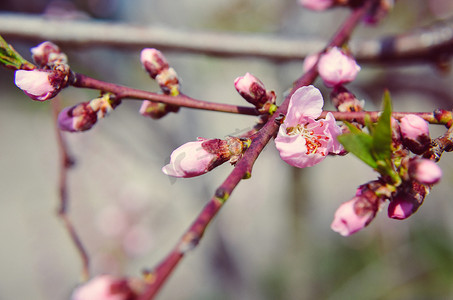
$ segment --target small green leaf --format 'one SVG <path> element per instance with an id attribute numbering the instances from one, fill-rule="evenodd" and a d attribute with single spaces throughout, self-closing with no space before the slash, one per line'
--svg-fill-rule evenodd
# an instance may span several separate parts
<path id="1" fill-rule="evenodd" d="M 0 63 L 4 65 L 5 67 L 10 68 L 15 70 L 20 69 L 29 69 L 27 70 L 35 69 L 35 66 L 31 63 L 26 60 L 10 45 L 0 36 Z"/>
<path id="2" fill-rule="evenodd" d="M 392 139 L 391 134 L 391 111 L 392 113 L 390 93 L 386 91 L 383 98 L 383 111 L 372 133 L 373 141 L 373 154 L 376 160 L 382 160 L 386 161 L 390 160 L 391 156 L 391 143 Z"/>
<path id="3" fill-rule="evenodd" d="M 372 154 L 373 138 L 369 135 L 360 131 L 360 130 L 356 128 L 359 132 L 355 132 L 347 133 L 341 135 L 337 137 L 338 141 L 342 144 L 345 150 L 353 154 L 370 166 L 374 169 L 378 168 L 377 167 L 377 163 L 375 159 Z M 351 126 L 355 128 L 352 124 Z"/>

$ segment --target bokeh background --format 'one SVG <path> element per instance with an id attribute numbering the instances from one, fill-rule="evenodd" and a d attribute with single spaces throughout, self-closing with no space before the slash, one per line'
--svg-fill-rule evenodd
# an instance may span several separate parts
<path id="1" fill-rule="evenodd" d="M 271 141 L 256 162 L 251 179 L 241 182 L 226 205 L 208 229 L 198 248 L 188 254 L 160 293 L 159 299 L 453 299 L 453 248 L 452 157 L 445 153 L 440 162 L 444 176 L 415 215 L 404 221 L 390 220 L 384 208 L 369 227 L 353 236 L 344 238 L 329 229 L 335 209 L 353 196 L 358 185 L 374 179 L 376 175 L 353 156 L 330 158 L 315 167 L 300 170 L 283 163 Z M 255 123 L 255 117 L 183 109 L 158 121 L 138 115 L 140 101 L 123 101 L 116 111 L 89 131 L 79 134 L 64 134 L 77 165 L 69 173 L 70 215 L 90 255 L 92 275 L 106 273 L 139 277 L 142 270 L 158 263 L 173 246 L 232 168 L 225 164 L 198 179 L 169 179 L 160 170 L 176 147 L 197 137 L 222 137 L 248 129 Z M 51 300 L 69 299 L 71 291 L 80 281 L 81 261 L 56 213 L 58 205 L 58 151 L 51 104 L 32 101 L 15 86 L 13 72 L 0 67 L 0 300 L 18 299 Z M 0 4 L 1 13 L 9 12 L 59 15 L 73 18 L 98 19 L 145 26 L 163 26 L 188 30 L 211 30 L 328 39 L 347 15 L 347 9 L 318 13 L 302 9 L 295 0 L 190 0 L 111 0 L 49 1 L 3 0 Z M 166 57 L 181 77 L 183 92 L 195 98 L 244 105 L 232 84 L 236 77 L 251 72 L 277 93 L 280 102 L 284 92 L 302 72 L 302 61 L 279 63 L 249 58 L 219 58 L 202 55 L 166 52 Z M 384 88 L 391 90 L 395 111 L 431 111 L 436 108 L 451 109 L 453 104 L 453 77 L 429 64 L 420 64 L 415 66 L 395 66 L 363 65 L 357 80 L 348 87 L 366 102 L 366 110 L 378 110 Z M 139 49 L 94 48 L 88 46 L 82 49 L 64 48 L 73 69 L 100 79 L 153 91 L 159 90 L 139 64 Z M 353 38 L 368 38 L 400 33 L 453 15 L 452 1 L 399 0 L 392 13 L 376 27 L 361 26 Z M 61 92 L 61 106 L 68 106 L 95 98 L 97 92 L 72 88 Z M 20 40 L 8 40 L 26 58 L 30 58 L 29 49 L 37 43 Z M 444 128 L 431 126 L 433 138 L 443 133 Z M 316 84 L 328 100 L 329 91 L 317 80 Z"/>

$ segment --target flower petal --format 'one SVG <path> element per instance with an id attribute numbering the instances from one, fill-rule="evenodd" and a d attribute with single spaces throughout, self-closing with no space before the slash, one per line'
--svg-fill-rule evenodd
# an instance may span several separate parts
<path id="1" fill-rule="evenodd" d="M 288 112 L 284 122 L 290 126 L 303 123 L 303 120 L 308 117 L 315 119 L 319 117 L 322 111 L 323 104 L 324 104 L 322 95 L 318 89 L 311 85 L 299 88 L 292 96 L 288 108 Z"/>

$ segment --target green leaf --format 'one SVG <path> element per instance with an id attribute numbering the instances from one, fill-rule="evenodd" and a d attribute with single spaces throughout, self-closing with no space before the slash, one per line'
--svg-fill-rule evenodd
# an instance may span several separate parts
<path id="1" fill-rule="evenodd" d="M 342 134 L 337 137 L 338 141 L 342 144 L 345 150 L 353 154 L 370 166 L 374 169 L 376 169 L 378 165 L 373 155 L 372 156 L 373 138 L 369 135 L 362 132 L 358 129 L 352 125 L 351 126 L 355 128 L 354 132 Z M 358 130 L 359 132 L 355 131 Z"/>
<path id="2" fill-rule="evenodd" d="M 390 93 L 386 91 L 383 98 L 383 111 L 372 133 L 373 141 L 373 155 L 376 160 L 380 160 L 387 161 L 391 159 L 391 144 L 392 140 L 391 125 L 391 111 L 392 113 Z"/>
<path id="3" fill-rule="evenodd" d="M 29 69 L 27 70 L 35 69 L 35 66 L 31 63 L 26 60 L 10 45 L 0 36 L 0 63 L 4 65 L 5 67 L 17 70 L 18 69 Z"/>

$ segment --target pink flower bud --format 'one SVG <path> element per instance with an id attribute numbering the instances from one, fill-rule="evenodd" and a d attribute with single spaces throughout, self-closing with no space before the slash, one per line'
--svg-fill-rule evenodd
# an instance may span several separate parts
<path id="1" fill-rule="evenodd" d="M 235 88 L 244 99 L 248 102 L 254 105 L 258 108 L 261 108 L 266 102 L 275 100 L 273 98 L 273 94 L 269 94 L 266 89 L 263 83 L 257 78 L 250 73 L 247 73 L 243 76 L 237 77 L 234 82 Z"/>
<path id="2" fill-rule="evenodd" d="M 299 0 L 300 4 L 305 7 L 314 10 L 321 11 L 326 9 L 330 7 L 334 4 L 334 0 Z"/>
<path id="3" fill-rule="evenodd" d="M 364 100 L 358 100 L 355 95 L 344 87 L 345 86 L 340 85 L 335 87 L 332 91 L 330 96 L 333 104 L 334 104 L 338 111 L 343 112 L 355 112 L 362 111 L 364 106 L 365 102 Z"/>
<path id="4" fill-rule="evenodd" d="M 65 108 L 59 113 L 58 118 L 58 125 L 61 130 L 66 131 L 72 132 L 85 131 L 91 128 L 97 121 L 97 112 L 92 109 L 88 102 L 84 102 L 72 107 Z"/>
<path id="5" fill-rule="evenodd" d="M 66 79 L 62 77 L 63 74 L 54 71 L 40 70 L 34 69 L 36 70 L 17 70 L 15 73 L 15 82 L 16 86 L 23 90 L 25 94 L 34 100 L 43 101 L 50 99 L 57 95 Z"/>
<path id="6" fill-rule="evenodd" d="M 172 152 L 170 159 L 170 163 L 162 168 L 163 173 L 170 176 L 188 178 L 201 175 L 209 171 L 213 168 L 228 160 L 229 159 L 224 157 L 219 153 L 225 150 L 224 149 L 225 145 L 221 144 L 222 140 L 215 139 L 213 140 L 200 140 L 184 144 Z M 217 148 L 214 142 L 218 142 Z"/>
<path id="7" fill-rule="evenodd" d="M 335 213 L 334 219 L 331 225 L 331 229 L 336 232 L 344 236 L 350 235 L 362 229 L 370 223 L 374 219 L 377 209 L 374 205 L 370 205 L 365 197 L 360 196 L 356 196 L 351 200 L 344 203 L 339 207 Z"/>
<path id="8" fill-rule="evenodd" d="M 59 47 L 51 42 L 47 41 L 42 43 L 35 47 L 31 48 L 32 56 L 33 60 L 42 68 L 48 65 L 52 65 L 56 63 L 67 63 L 67 58 L 65 54 L 61 52 Z"/>
<path id="9" fill-rule="evenodd" d="M 398 192 L 396 196 L 392 199 L 388 207 L 388 215 L 390 218 L 402 220 L 407 218 L 417 211 L 419 207 L 423 204 L 425 196 L 429 193 L 430 187 L 427 185 L 418 182 L 414 180 L 408 181 L 398 188 Z"/>
<path id="10" fill-rule="evenodd" d="M 410 162 L 409 167 L 409 173 L 412 178 L 423 184 L 433 184 L 438 183 L 442 176 L 442 171 L 440 167 L 433 161 L 428 159 L 415 159 Z"/>
<path id="11" fill-rule="evenodd" d="M 108 275 L 103 275 L 94 278 L 82 285 L 75 289 L 72 295 L 71 300 L 127 300 L 135 298 L 135 294 L 130 287 L 127 280 L 118 278 Z"/>
<path id="12" fill-rule="evenodd" d="M 179 95 L 179 89 L 180 89 L 178 76 L 176 72 L 173 68 L 168 68 L 161 70 L 161 71 L 155 78 L 155 79 L 161 88 L 164 93 L 168 95 L 177 96 Z"/>
<path id="13" fill-rule="evenodd" d="M 319 58 L 318 69 L 319 73 L 325 84 L 330 87 L 350 82 L 356 78 L 357 74 L 360 70 L 360 66 L 358 66 L 354 59 L 346 54 L 341 50 L 337 47 L 333 47 L 324 54 Z"/>
<path id="14" fill-rule="evenodd" d="M 139 111 L 141 115 L 152 118 L 153 119 L 159 119 L 171 112 L 178 112 L 179 110 L 179 106 L 171 105 L 163 103 L 155 102 L 147 100 L 144 100 L 141 106 Z"/>
<path id="15" fill-rule="evenodd" d="M 400 220 L 405 219 L 411 216 L 418 208 L 418 207 L 412 198 L 397 196 L 390 203 L 388 207 L 388 214 L 389 218 L 397 219 Z"/>
<path id="16" fill-rule="evenodd" d="M 411 151 L 416 154 L 421 154 L 425 152 L 429 148 L 431 140 L 429 134 L 429 128 L 428 124 L 425 120 L 418 116 L 413 114 L 409 114 L 404 117 L 400 120 L 400 129 L 403 140 L 403 144 Z"/>
<path id="17" fill-rule="evenodd" d="M 153 79 L 165 69 L 169 69 L 169 65 L 163 54 L 158 50 L 153 48 L 146 48 L 141 51 L 141 55 L 140 59 L 142 64 L 145 69 Z"/>

